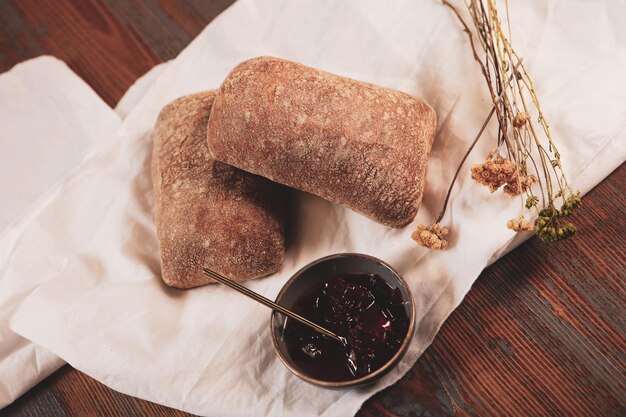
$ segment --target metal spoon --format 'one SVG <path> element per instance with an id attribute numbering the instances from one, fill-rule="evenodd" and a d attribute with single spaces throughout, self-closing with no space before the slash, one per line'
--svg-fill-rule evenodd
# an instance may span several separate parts
<path id="1" fill-rule="evenodd" d="M 234 281 L 206 268 L 203 268 L 203 273 L 216 281 L 229 287 L 280 313 L 285 315 L 319 332 L 340 342 L 345 348 L 347 345 L 347 339 L 332 332 L 278 304 L 251 290 Z"/>

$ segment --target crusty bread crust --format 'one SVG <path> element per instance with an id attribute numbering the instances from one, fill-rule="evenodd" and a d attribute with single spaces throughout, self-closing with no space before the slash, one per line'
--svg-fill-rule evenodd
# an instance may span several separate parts
<path id="1" fill-rule="evenodd" d="M 161 111 L 153 133 L 152 175 L 155 197 L 155 217 L 161 260 L 163 281 L 168 285 L 179 288 L 190 288 L 214 282 L 202 274 L 202 267 L 207 267 L 228 277 L 239 280 L 258 278 L 280 270 L 284 256 L 284 191 L 281 186 L 265 179 L 213 160 L 210 156 L 206 142 L 206 127 L 216 91 L 209 91 L 180 98 L 169 104 Z"/>
<path id="2" fill-rule="evenodd" d="M 437 120 L 434 110 L 422 100 L 404 93 L 332 74 L 289 61 L 271 57 L 259 57 L 245 61 L 232 70 L 219 89 L 208 123 L 207 136 L 210 152 L 215 159 L 295 188 L 312 193 L 361 213 L 378 222 L 393 227 L 403 227 L 414 219 L 421 202 L 427 160 L 435 133 Z"/>

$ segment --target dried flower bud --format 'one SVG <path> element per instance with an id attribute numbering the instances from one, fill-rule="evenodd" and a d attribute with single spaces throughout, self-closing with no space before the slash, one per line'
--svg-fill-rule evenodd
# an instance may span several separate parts
<path id="1" fill-rule="evenodd" d="M 495 192 L 498 188 L 514 179 L 516 174 L 516 166 L 509 160 L 496 153 L 493 149 L 482 164 L 474 164 L 471 168 L 471 175 L 472 179 L 479 183 L 488 187 L 491 192 Z"/>
<path id="2" fill-rule="evenodd" d="M 525 206 L 528 210 L 529 209 L 537 205 L 539 200 L 538 197 L 534 196 L 529 196 L 526 201 Z"/>
<path id="3" fill-rule="evenodd" d="M 448 242 L 442 237 L 449 233 L 449 229 L 446 227 L 441 227 L 440 223 L 435 223 L 427 227 L 422 224 L 418 225 L 416 230 L 412 233 L 411 237 L 421 246 L 437 250 L 445 250 L 448 246 Z"/>
<path id="4" fill-rule="evenodd" d="M 518 112 L 514 118 L 514 119 L 513 123 L 515 128 L 521 129 L 530 119 L 530 114 L 526 112 Z"/>
<path id="5" fill-rule="evenodd" d="M 510 181 L 508 181 L 504 188 L 505 193 L 511 196 L 516 196 L 522 193 L 527 191 L 538 179 L 533 175 L 527 175 L 521 174 Z"/>
<path id="6" fill-rule="evenodd" d="M 539 216 L 535 221 L 535 232 L 541 240 L 548 243 L 552 243 L 563 240 L 575 235 L 576 229 L 572 223 L 560 223 L 559 217 L 563 217 L 559 211 L 554 211 L 550 208 L 545 208 L 540 211 Z"/>
<path id="7" fill-rule="evenodd" d="M 579 193 L 575 194 L 571 194 L 564 202 L 559 213 L 559 217 L 566 217 L 572 214 L 573 210 L 574 210 L 582 205 L 582 200 Z"/>
<path id="8" fill-rule="evenodd" d="M 532 223 L 526 219 L 522 215 L 517 218 L 509 220 L 507 223 L 507 227 L 512 230 L 519 233 L 519 232 L 532 231 L 533 227 Z"/>

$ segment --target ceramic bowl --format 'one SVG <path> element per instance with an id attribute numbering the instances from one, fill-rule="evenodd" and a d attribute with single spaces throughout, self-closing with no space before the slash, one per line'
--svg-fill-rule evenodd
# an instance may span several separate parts
<path id="1" fill-rule="evenodd" d="M 277 303 L 291 309 L 303 295 L 309 294 L 322 286 L 324 281 L 330 276 L 341 274 L 376 274 L 394 289 L 399 288 L 409 322 L 408 328 L 400 346 L 393 356 L 381 367 L 366 375 L 358 378 L 338 381 L 330 381 L 319 379 L 309 375 L 292 360 L 286 342 L 282 336 L 287 317 L 277 312 L 272 313 L 270 324 L 271 336 L 273 344 L 279 357 L 289 370 L 302 379 L 308 382 L 322 387 L 335 388 L 350 387 L 370 383 L 380 378 L 396 365 L 406 351 L 412 338 L 415 325 L 415 309 L 414 302 L 407 284 L 403 279 L 393 268 L 383 261 L 368 255 L 353 253 L 341 253 L 324 257 L 316 260 L 303 267 L 290 278 L 280 291 L 276 299 Z"/>

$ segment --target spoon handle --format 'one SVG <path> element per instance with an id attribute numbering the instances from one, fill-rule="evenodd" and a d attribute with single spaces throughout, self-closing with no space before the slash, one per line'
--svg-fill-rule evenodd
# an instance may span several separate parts
<path id="1" fill-rule="evenodd" d="M 325 335 L 337 340 L 345 345 L 346 341 L 344 338 L 305 318 L 278 304 L 236 282 L 217 273 L 206 268 L 203 268 L 203 273 L 216 281 L 229 287 L 280 313 L 285 315 Z"/>

